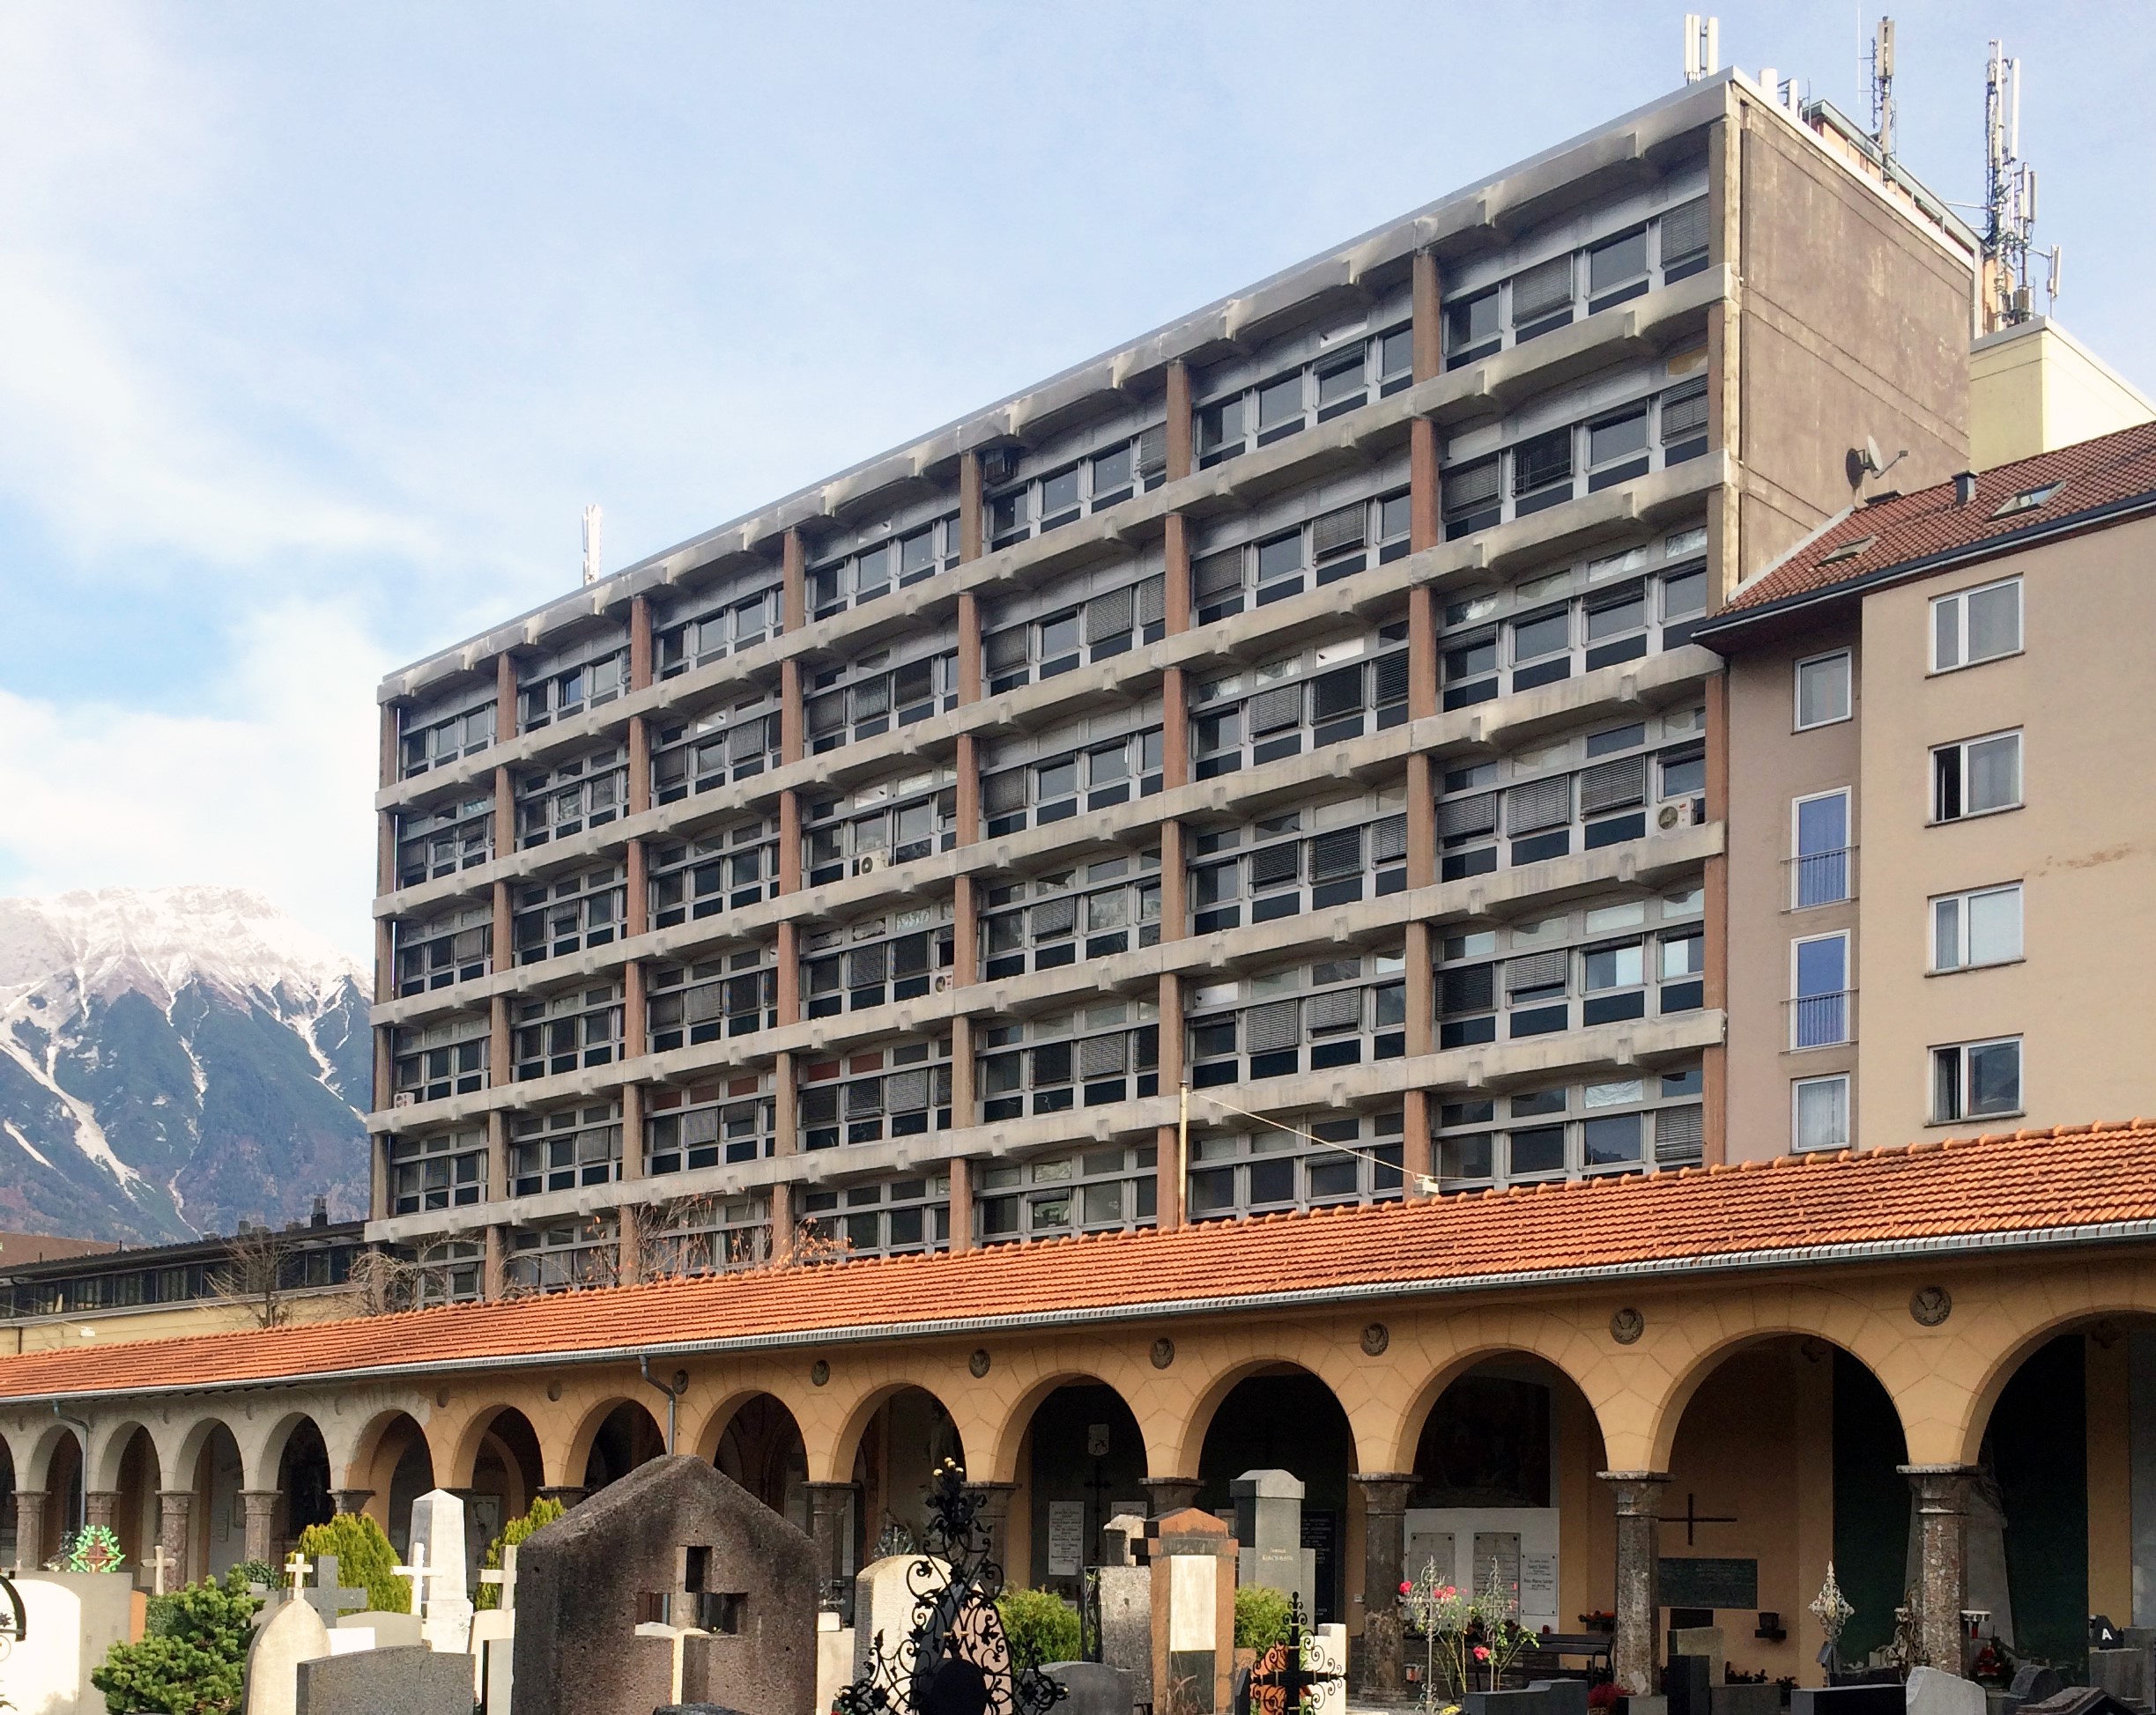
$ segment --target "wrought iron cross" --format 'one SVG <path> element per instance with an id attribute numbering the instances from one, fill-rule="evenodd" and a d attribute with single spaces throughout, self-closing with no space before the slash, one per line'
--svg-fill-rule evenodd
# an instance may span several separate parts
<path id="1" fill-rule="evenodd" d="M 1734 1516 L 1700 1515 L 1696 1513 L 1694 1495 L 1687 1492 L 1686 1513 L 1680 1517 L 1658 1516 L 1657 1523 L 1684 1524 L 1686 1530 L 1686 1546 L 1696 1546 L 1696 1526 L 1701 1524 L 1737 1522 Z"/>
<path id="2" fill-rule="evenodd" d="M 1297 1715 L 1309 1694 L 1323 1686 L 1340 1682 L 1345 1676 L 1336 1670 L 1308 1667 L 1307 1664 L 1308 1637 L 1299 1593 L 1292 1596 L 1286 1641 L 1273 1647 L 1249 1678 L 1253 1711 L 1263 1709 L 1269 1715 Z"/>

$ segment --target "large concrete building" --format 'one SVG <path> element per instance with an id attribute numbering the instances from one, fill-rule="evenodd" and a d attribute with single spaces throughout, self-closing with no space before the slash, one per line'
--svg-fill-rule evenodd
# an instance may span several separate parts
<path id="1" fill-rule="evenodd" d="M 1716 660 L 1691 634 L 1729 591 L 1849 502 L 1847 452 L 1870 434 L 1927 477 L 1964 467 L 1974 249 L 1969 233 L 1822 107 L 1797 111 L 1731 75 L 1695 85 L 943 429 L 389 676 L 383 687 L 374 1236 L 431 1261 L 447 1298 L 611 1281 L 833 1243 L 865 1256 L 1396 1198 L 1405 1186 L 1505 1185 L 1719 1160 L 1723 1154 L 1724 732 Z"/>

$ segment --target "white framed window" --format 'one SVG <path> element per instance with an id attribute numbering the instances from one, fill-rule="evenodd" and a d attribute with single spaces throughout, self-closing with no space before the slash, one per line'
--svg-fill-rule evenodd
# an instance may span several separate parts
<path id="1" fill-rule="evenodd" d="M 2021 733 L 2018 731 L 1984 736 L 1932 749 L 1932 820 L 1942 823 L 2019 807 L 2021 803 Z"/>
<path id="2" fill-rule="evenodd" d="M 1938 1123 L 2012 1115 L 2022 1112 L 2021 1068 L 2021 1038 L 2010 1037 L 1938 1046 L 1931 1050 L 1932 1122 Z"/>
<path id="3" fill-rule="evenodd" d="M 1944 972 L 2019 960 L 2023 949 L 2022 883 L 2016 883 L 1936 898 L 1930 901 L 1932 972 Z"/>
<path id="4" fill-rule="evenodd" d="M 1851 654 L 1844 650 L 1797 662 L 1794 672 L 1796 729 L 1803 730 L 1849 720 L 1851 713 Z"/>
<path id="5" fill-rule="evenodd" d="M 1793 800 L 1790 908 L 1798 910 L 1843 902 L 1854 897 L 1853 843 L 1850 838 L 1850 794 L 1846 787 Z"/>
<path id="6" fill-rule="evenodd" d="M 1794 1080 L 1792 1083 L 1792 1141 L 1796 1151 L 1837 1150 L 1850 1147 L 1850 1080 L 1847 1073 L 1827 1076 Z"/>
<path id="7" fill-rule="evenodd" d="M 2017 577 L 1934 598 L 1931 602 L 1931 672 L 1943 673 L 2018 654 L 2022 649 L 2022 583 Z"/>
<path id="8" fill-rule="evenodd" d="M 1845 932 L 1797 940 L 1791 944 L 1792 981 L 1790 1008 L 1790 1047 L 1798 1050 L 1836 1045 L 1851 1040 L 1849 936 Z"/>

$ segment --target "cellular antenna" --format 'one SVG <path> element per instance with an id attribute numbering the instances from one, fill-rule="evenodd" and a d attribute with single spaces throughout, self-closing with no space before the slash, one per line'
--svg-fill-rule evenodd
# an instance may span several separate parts
<path id="1" fill-rule="evenodd" d="M 1894 23 L 1890 16 L 1878 19 L 1869 58 L 1871 100 L 1872 137 L 1883 158 L 1891 158 L 1895 152 L 1895 106 L 1893 90 L 1894 70 Z"/>
<path id="2" fill-rule="evenodd" d="M 2045 256 L 2049 262 L 2047 299 L 2056 299 L 2061 279 L 2060 250 L 2034 251 L 2032 240 L 2037 213 L 2037 174 L 2021 156 L 2019 133 L 2021 74 L 2019 60 L 2007 58 L 1998 40 L 1989 43 L 1986 101 L 1987 182 L 1983 244 L 1986 280 L 1987 331 L 2028 320 L 2033 312 L 2028 271 L 2031 255 Z"/>
<path id="3" fill-rule="evenodd" d="M 1686 14 L 1685 18 L 1685 81 L 1689 84 L 1701 81 L 1716 74 L 1720 69 L 1718 51 L 1718 18 L 1709 15 Z"/>
<path id="4" fill-rule="evenodd" d="M 602 536 L 602 509 L 596 503 L 585 506 L 582 515 L 582 581 L 587 586 L 596 583 L 601 576 Z"/>

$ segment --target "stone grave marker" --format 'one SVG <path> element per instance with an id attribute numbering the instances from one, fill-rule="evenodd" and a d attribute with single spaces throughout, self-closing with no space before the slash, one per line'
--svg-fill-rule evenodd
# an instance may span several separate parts
<path id="1" fill-rule="evenodd" d="M 19 1710 L 46 1715 L 104 1715 L 105 1699 L 91 1684 L 90 1673 L 102 1664 L 111 1645 L 136 1636 L 133 1616 L 137 1598 L 131 1572 L 70 1573 L 38 1571 L 24 1574 L 16 1580 L 25 1611 L 26 1630 L 6 1658 L 0 1688 Z"/>
<path id="2" fill-rule="evenodd" d="M 466 1652 L 474 1610 L 469 1594 L 466 1522 L 463 1499 L 451 1491 L 437 1489 L 420 1495 L 412 1502 L 410 1534 L 411 1556 L 416 1566 L 423 1567 L 426 1584 L 422 1636 L 430 1648 L 451 1653 Z"/>
<path id="3" fill-rule="evenodd" d="M 1168 1513 L 1155 1522 L 1147 1543 L 1152 1578 L 1153 1693 L 1156 1706 L 1182 1688 L 1196 1715 L 1219 1715 L 1229 1708 L 1233 1661 L 1234 1573 L 1239 1546 L 1225 1522 L 1193 1507 Z"/>
<path id="4" fill-rule="evenodd" d="M 480 1581 L 500 1588 L 499 1607 L 475 1611 L 470 1632 L 470 1648 L 474 1660 L 475 1697 L 489 1715 L 508 1715 L 513 1682 L 515 1615 L 519 1544 L 512 1543 L 504 1546 L 502 1568 L 482 1570 Z"/>
<path id="5" fill-rule="evenodd" d="M 2027 1706 L 2035 1715 L 2135 1715 L 2130 1706 L 2096 1687 L 2067 1687 L 2050 1697 Z"/>
<path id="6" fill-rule="evenodd" d="M 2089 1684 L 2126 1703 L 2147 1706 L 2151 1689 L 2151 1652 L 2145 1648 L 2119 1647 L 2114 1648 L 2091 1648 L 2087 1652 Z"/>
<path id="7" fill-rule="evenodd" d="M 1130 1715 L 1133 1708 L 1132 1677 L 1126 1670 L 1097 1662 L 1076 1661 L 1042 1664 L 1042 1672 L 1064 1687 L 1067 1697 L 1056 1706 L 1060 1715 Z"/>
<path id="8" fill-rule="evenodd" d="M 1678 1653 L 1671 1655 L 1664 1674 L 1664 1692 L 1668 1704 L 1669 1715 L 1710 1715 L 1710 1660 L 1707 1656 Z"/>
<path id="9" fill-rule="evenodd" d="M 1117 1514 L 1104 1526 L 1102 1562 L 1098 1572 L 1100 1647 L 1102 1661 L 1130 1674 L 1134 1702 L 1143 1704 L 1153 1704 L 1152 1568 L 1145 1562 L 1147 1522 L 1141 1514 Z"/>
<path id="10" fill-rule="evenodd" d="M 1322 1679 L 1311 1694 L 1310 1715 L 1346 1715 L 1346 1675 L 1348 1666 L 1348 1635 L 1345 1624 L 1329 1623 L 1315 1627 L 1311 1633 L 1311 1667 L 1334 1677 Z M 1586 1715 L 1583 1705 L 1579 1715 Z"/>
<path id="11" fill-rule="evenodd" d="M 2064 1679 L 2056 1669 L 2042 1664 L 2028 1663 L 2018 1669 L 2010 1686 L 2011 1694 L 2021 1699 L 2024 1705 L 2049 1699 L 2066 1689 Z"/>
<path id="12" fill-rule="evenodd" d="M 1672 1628 L 1667 1635 L 1667 1656 L 1672 1660 L 1679 1656 L 1698 1656 L 1708 1660 L 1707 1684 L 1710 1690 L 1726 1683 L 1726 1656 L 1723 1630 L 1718 1625 Z M 1704 1705 L 1695 1715 L 1705 1715 Z"/>
<path id="13" fill-rule="evenodd" d="M 1589 1686 L 1584 1679 L 1561 1678 L 1562 1679 L 1530 1681 L 1526 1689 L 1543 1695 L 1543 1715 L 1587 1715 Z"/>
<path id="14" fill-rule="evenodd" d="M 297 1593 L 315 1609 L 326 1627 L 337 1628 L 345 1614 L 367 1608 L 367 1592 L 363 1588 L 342 1586 L 338 1557 L 333 1555 L 322 1555 L 315 1564 L 315 1583 L 312 1586 L 300 1589 Z"/>
<path id="15" fill-rule="evenodd" d="M 1508 1689 L 1469 1691 L 1462 1701 L 1463 1715 L 1550 1715 L 1545 1692 L 1540 1689 Z"/>
<path id="16" fill-rule="evenodd" d="M 1768 1683 L 1713 1684 L 1709 1687 L 1708 1698 L 1711 1715 L 1782 1715 L 1782 1689 L 1777 1684 Z"/>
<path id="17" fill-rule="evenodd" d="M 424 1646 L 379 1649 L 304 1661 L 298 1666 L 295 1715 L 471 1715 L 470 1673 L 460 1660 Z"/>
<path id="18" fill-rule="evenodd" d="M 856 1575 L 854 1605 L 855 1624 L 851 1678 L 857 1681 L 869 1673 L 876 1650 L 892 1651 L 912 1632 L 922 1601 L 950 1586 L 951 1565 L 941 1558 L 916 1552 L 884 1556 L 870 1562 Z"/>
<path id="19" fill-rule="evenodd" d="M 152 1555 L 146 1557 L 144 1563 L 152 1573 L 152 1594 L 161 1596 L 166 1594 L 167 1574 L 178 1567 L 179 1563 L 167 1550 L 164 1542 L 159 1541 Z"/>
<path id="20" fill-rule="evenodd" d="M 371 1633 L 374 1647 L 411 1647 L 423 1645 L 422 1619 L 416 1614 L 382 1610 L 363 1610 L 339 1615 L 332 1633 L 346 1631 Z"/>
<path id="21" fill-rule="evenodd" d="M 246 1715 L 297 1715 L 297 1674 L 300 1665 L 330 1656 L 328 1630 L 314 1608 L 303 1600 L 292 1600 L 282 1602 L 266 1623 L 255 1632 L 246 1657 L 242 1707 Z"/>
<path id="22" fill-rule="evenodd" d="M 1900 1683 L 1888 1683 L 1794 1689 L 1790 1695 L 1790 1715 L 1905 1715 L 1905 1692 Z"/>
<path id="23" fill-rule="evenodd" d="M 1986 1715 L 1985 1689 L 1973 1682 L 1931 1667 L 1920 1666 L 1912 1671 L 1904 1687 L 1905 1715 Z"/>
<path id="24" fill-rule="evenodd" d="M 1315 1552 L 1301 1543 L 1301 1514 L 1306 1486 L 1288 1470 L 1258 1469 L 1245 1472 L 1231 1482 L 1235 1534 L 1240 1544 L 1237 1571 L 1238 1584 L 1268 1586 L 1300 1602 L 1304 1614 L 1315 1612 Z"/>
<path id="25" fill-rule="evenodd" d="M 723 1689 L 722 1702 L 746 1715 L 804 1715 L 814 1697 L 819 1577 L 812 1540 L 703 1460 L 668 1454 L 640 1466 L 522 1544 L 515 1591 L 514 1648 L 516 1715 L 641 1715 L 693 1695 L 700 1676 Z M 641 1624 L 671 1610 L 670 1636 L 637 1635 Z M 703 1637 L 690 1640 L 678 1635 L 691 1626 Z"/>

